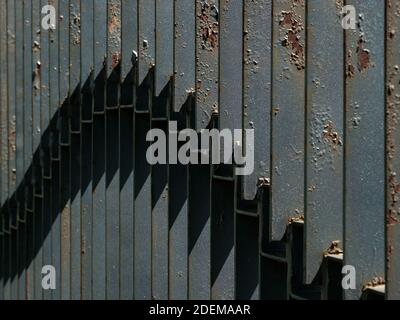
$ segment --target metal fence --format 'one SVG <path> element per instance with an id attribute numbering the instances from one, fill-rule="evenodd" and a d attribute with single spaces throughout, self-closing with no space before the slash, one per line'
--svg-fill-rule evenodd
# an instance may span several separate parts
<path id="1" fill-rule="evenodd" d="M 394 0 L 0 0 L 0 191 L 1 203 L 0 248 L 0 299 L 400 299 L 399 150 L 400 66 L 400 1 Z M 167 132 L 170 120 L 177 121 L 179 130 L 186 128 L 254 129 L 255 172 L 240 178 L 230 165 L 148 165 L 146 133 L 153 127 Z M 53 265 L 56 271 L 56 290 L 42 290 L 42 266 Z M 342 29 L 342 6 L 353 5 L 356 10 L 356 29 Z M 342 266 L 355 266 L 356 289 L 342 289 Z M 56 8 L 56 23 L 47 30 L 42 25 L 48 3 Z"/>

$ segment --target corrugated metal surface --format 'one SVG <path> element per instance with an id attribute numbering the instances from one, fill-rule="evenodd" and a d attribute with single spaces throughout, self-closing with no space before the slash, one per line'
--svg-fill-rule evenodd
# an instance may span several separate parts
<path id="1" fill-rule="evenodd" d="M 399 147 L 399 49 L 400 0 L 390 0 L 86 0 L 3 0 L 0 10 L 0 299 L 347 299 L 400 298 L 400 240 L 398 195 Z M 234 165 L 150 165 L 146 158 L 148 130 L 159 129 L 174 138 L 184 128 L 255 129 L 255 145 L 244 144 L 247 151 L 254 151 L 255 169 L 251 176 L 236 176 Z M 42 290 L 42 266 L 53 265 L 56 270 L 56 290 Z M 342 6 L 355 6 L 357 23 L 355 29 L 342 29 Z M 353 265 L 356 271 L 355 289 L 342 290 L 342 266 Z M 42 28 L 43 6 L 50 4 L 56 9 L 56 24 L 49 29 Z M 168 121 L 176 121 L 178 128 L 171 128 Z"/>

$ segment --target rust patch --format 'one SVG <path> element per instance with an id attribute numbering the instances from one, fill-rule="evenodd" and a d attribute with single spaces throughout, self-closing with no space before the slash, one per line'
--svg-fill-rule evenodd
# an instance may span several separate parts
<path id="1" fill-rule="evenodd" d="M 355 68 L 352 64 L 351 60 L 352 56 L 352 52 L 350 49 L 347 54 L 346 69 L 346 78 L 354 78 L 355 76 L 356 69 Z"/>
<path id="2" fill-rule="evenodd" d="M 9 131 L 8 138 L 9 154 L 11 158 L 16 158 L 14 157 L 16 150 L 16 121 L 14 116 L 9 122 Z"/>
<path id="3" fill-rule="evenodd" d="M 112 57 L 112 68 L 115 69 L 118 65 L 120 62 L 120 54 L 117 52 L 113 54 Z"/>
<path id="4" fill-rule="evenodd" d="M 201 12 L 198 17 L 200 22 L 200 34 L 201 46 L 203 50 L 213 51 L 218 47 L 219 43 L 219 13 L 217 8 L 215 4 L 211 4 L 207 1 L 201 2 Z"/>
<path id="5" fill-rule="evenodd" d="M 364 48 L 364 42 L 361 37 L 358 44 L 357 52 L 358 54 L 358 67 L 360 72 L 361 72 L 367 69 L 371 66 L 370 53 L 370 51 L 369 50 Z"/>
<path id="6" fill-rule="evenodd" d="M 294 6 L 304 3 L 301 1 L 293 1 L 292 9 L 289 11 L 282 11 L 279 23 L 280 27 L 284 29 L 285 35 L 281 43 L 285 47 L 289 48 L 290 52 L 290 59 L 291 63 L 295 65 L 299 71 L 305 68 L 305 61 L 304 46 L 301 42 L 301 38 L 300 33 L 304 28 L 303 24 L 300 17 L 295 14 L 294 10 Z"/>
<path id="7" fill-rule="evenodd" d="M 72 41 L 73 45 L 79 45 L 81 41 L 81 37 L 80 30 L 81 26 L 80 15 L 79 13 L 73 13 L 71 22 L 70 23 Z"/>
<path id="8" fill-rule="evenodd" d="M 302 214 L 298 215 L 297 215 L 288 219 L 288 223 L 290 224 L 299 223 L 303 223 L 305 220 L 305 216 Z"/>
<path id="9" fill-rule="evenodd" d="M 39 60 L 36 64 L 32 77 L 33 83 L 34 95 L 37 96 L 40 89 L 41 83 L 41 63 Z"/>
<path id="10" fill-rule="evenodd" d="M 365 285 L 364 285 L 362 290 L 364 291 L 381 285 L 385 285 L 385 279 L 382 277 L 375 277 L 369 282 Z"/>
<path id="11" fill-rule="evenodd" d="M 338 132 L 336 131 L 335 131 L 333 123 L 330 120 L 325 126 L 324 128 L 323 135 L 324 140 L 330 145 L 331 145 L 333 149 L 335 149 L 343 144 Z"/>
<path id="12" fill-rule="evenodd" d="M 343 250 L 340 247 L 340 243 L 342 243 L 338 240 L 334 241 L 333 241 L 328 249 L 326 250 L 325 254 L 328 255 L 336 255 L 343 254 Z"/>

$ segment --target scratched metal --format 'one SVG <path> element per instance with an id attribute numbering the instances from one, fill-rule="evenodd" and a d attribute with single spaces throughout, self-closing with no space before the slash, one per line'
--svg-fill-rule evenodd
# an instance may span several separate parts
<path id="1" fill-rule="evenodd" d="M 174 60 L 174 0 L 156 0 L 155 6 L 156 10 L 156 15 L 155 19 L 156 23 L 156 32 L 155 39 L 156 43 L 155 64 L 156 62 L 155 71 L 155 95 L 159 96 L 164 89 L 168 86 L 173 76 Z"/>
<path id="2" fill-rule="evenodd" d="M 306 182 L 305 243 L 305 279 L 307 283 L 311 283 L 317 273 L 322 261 L 322 254 L 330 245 L 333 241 L 342 240 L 343 182 L 343 56 L 343 31 L 336 0 L 325 1 L 323 7 L 319 1 L 311 0 L 307 3 L 308 24 L 307 33 L 307 117 L 306 140 Z M 323 45 L 328 41 L 330 45 L 327 47 Z"/>
<path id="3" fill-rule="evenodd" d="M 219 69 L 218 61 L 219 53 L 219 0 L 197 0 L 196 3 L 196 106 L 195 110 L 196 126 L 197 130 L 205 129 L 209 124 L 213 115 L 218 111 L 218 101 L 219 93 L 218 89 Z"/>
<path id="4" fill-rule="evenodd" d="M 357 9 L 357 29 L 346 31 L 346 140 L 345 161 L 346 165 L 345 198 L 345 206 L 344 265 L 354 265 L 357 271 L 356 290 L 345 290 L 344 296 L 348 299 L 358 299 L 364 286 L 375 277 L 384 277 L 385 255 L 384 257 L 385 200 L 385 82 L 380 80 L 385 78 L 385 2 L 365 1 L 346 1 L 347 4 L 354 5 Z"/>
<path id="5" fill-rule="evenodd" d="M 271 118 L 271 110 L 272 68 L 271 64 L 272 60 L 272 5 L 271 1 L 266 0 L 244 1 L 244 53 L 243 106 L 244 129 L 254 130 L 254 145 L 245 142 L 243 153 L 254 152 L 254 169 L 253 173 L 244 177 L 243 182 L 243 197 L 247 200 L 253 200 L 257 193 L 260 180 L 270 179 L 270 162 L 271 158 L 270 154 L 271 140 L 270 130 Z"/>
<path id="6" fill-rule="evenodd" d="M 386 35 L 387 39 L 386 58 L 387 96 L 386 115 L 386 147 L 387 156 L 386 160 L 387 176 L 387 203 L 386 222 L 387 226 L 386 233 L 386 293 L 388 299 L 400 299 L 400 280 L 398 271 L 400 267 L 400 256 L 398 252 L 400 241 L 400 236 L 398 192 L 398 175 L 400 171 L 400 165 L 399 148 L 400 144 L 399 135 L 399 126 L 398 119 L 399 113 L 398 109 L 400 101 L 400 75 L 399 71 L 400 57 L 400 44 L 398 36 L 398 31 L 400 27 L 400 19 L 398 12 L 400 5 L 398 1 L 388 0 L 386 6 L 387 17 L 386 26 L 387 30 Z"/>
<path id="7" fill-rule="evenodd" d="M 194 0 L 175 0 L 174 3 L 174 56 L 174 105 L 173 107 L 174 111 L 179 112 L 186 102 L 194 92 L 195 82 L 195 53 L 194 49 L 195 45 L 195 25 L 196 21 L 195 16 L 195 6 L 196 4 Z"/>
<path id="8" fill-rule="evenodd" d="M 271 132 L 272 146 L 271 157 L 272 155 L 271 194 L 270 237 L 272 241 L 278 241 L 282 239 L 286 231 L 287 223 L 289 218 L 304 215 L 304 173 L 305 93 L 305 30 L 306 26 L 305 15 L 305 1 L 290 1 L 280 0 L 274 2 L 273 27 L 274 31 L 273 40 L 273 92 L 272 128 Z"/>

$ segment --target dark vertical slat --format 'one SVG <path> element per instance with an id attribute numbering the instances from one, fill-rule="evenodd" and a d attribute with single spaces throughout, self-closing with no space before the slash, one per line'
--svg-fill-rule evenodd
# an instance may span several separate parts
<path id="1" fill-rule="evenodd" d="M 309 0 L 307 4 L 308 23 L 307 30 L 307 89 L 307 109 L 306 152 L 307 157 L 306 180 L 305 244 L 305 279 L 308 284 L 314 279 L 322 262 L 323 252 L 328 249 L 332 241 L 342 241 L 343 213 L 343 84 L 343 31 L 336 0 L 325 1 L 322 6 L 321 1 Z M 331 44 L 327 47 L 322 44 L 327 42 Z"/>
<path id="2" fill-rule="evenodd" d="M 169 169 L 169 299 L 174 300 L 186 300 L 188 297 L 188 209 L 188 166 L 180 163 L 170 164 Z M 169 121 L 175 122 L 176 128 L 169 127 L 170 140 L 169 144 L 175 143 L 178 138 L 178 133 L 187 127 L 188 121 L 185 107 L 183 107 L 180 113 L 171 113 Z M 183 143 L 178 143 L 178 147 L 182 147 Z M 188 101 L 188 107 L 190 105 L 191 101 Z"/>
<path id="3" fill-rule="evenodd" d="M 174 71 L 175 75 L 174 82 L 174 111 L 179 112 L 190 96 L 194 93 L 195 87 L 195 35 L 196 25 L 195 14 L 196 14 L 195 1 L 175 0 L 174 5 L 174 40 Z"/>
<path id="4" fill-rule="evenodd" d="M 50 188 L 51 200 L 50 210 L 51 232 L 51 246 L 52 250 L 51 265 L 55 266 L 56 274 L 56 290 L 51 291 L 51 298 L 58 301 L 61 297 L 60 291 L 61 277 L 61 272 L 60 241 L 61 237 L 60 206 L 60 176 L 59 157 L 59 115 L 60 101 L 60 81 L 59 74 L 60 70 L 59 53 L 59 18 L 57 14 L 59 10 L 59 0 L 53 0 L 48 3 L 56 8 L 56 20 L 55 29 L 51 30 L 49 34 L 50 48 L 49 58 L 50 62 L 49 78 L 50 84 L 50 123 L 48 128 L 50 148 L 49 153 L 52 179 Z"/>
<path id="5" fill-rule="evenodd" d="M 211 193 L 211 166 L 207 165 L 192 165 L 189 170 L 189 240 L 189 278 L 188 282 L 189 290 L 189 299 L 194 300 L 209 300 L 211 296 Z"/>
<path id="6" fill-rule="evenodd" d="M 82 221 L 81 230 L 81 299 L 88 300 L 92 298 L 92 201 L 92 136 L 93 90 L 94 44 L 94 0 L 88 0 L 86 1 L 81 1 L 81 38 L 82 42 L 81 47 L 81 104 L 81 159 L 81 217 Z"/>
<path id="7" fill-rule="evenodd" d="M 168 227 L 168 206 L 169 200 L 168 187 L 168 166 L 165 164 L 157 164 L 152 166 L 151 170 L 152 206 L 152 293 L 152 299 L 161 300 L 168 300 L 168 294 L 169 270 L 168 255 L 169 232 Z M 168 123 L 165 121 L 152 121 L 152 129 L 156 130 L 160 130 L 167 135 L 168 129 Z M 162 103 L 156 104 L 155 106 L 169 109 L 170 106 L 168 102 L 163 105 Z"/>
<path id="8" fill-rule="evenodd" d="M 197 130 L 205 129 L 210 122 L 213 114 L 218 111 L 219 97 L 218 86 L 219 72 L 219 39 L 220 35 L 219 20 L 219 0 L 205 1 L 207 0 L 196 0 L 196 81 L 196 94 L 195 125 Z"/>
<path id="9" fill-rule="evenodd" d="M 305 21 L 305 2 L 289 1 L 278 0 L 274 3 L 273 24 L 273 100 L 271 140 L 272 138 L 271 189 L 271 223 L 270 237 L 273 241 L 282 239 L 286 230 L 288 219 L 292 217 L 298 217 L 304 214 L 304 164 L 305 102 Z"/>
<path id="10" fill-rule="evenodd" d="M 130 300 L 134 298 L 134 205 L 133 201 L 134 197 L 134 147 L 133 108 L 121 108 L 120 113 L 120 163 L 120 251 L 120 281 L 121 285 L 120 290 L 120 299 L 126 300 Z"/>
<path id="11" fill-rule="evenodd" d="M 26 249 L 26 289 L 25 296 L 27 300 L 33 299 L 34 267 L 33 263 L 34 247 L 33 218 L 32 213 L 27 211 L 33 209 L 33 182 L 32 178 L 33 168 L 33 129 L 33 85 L 32 81 L 33 59 L 32 60 L 33 53 L 32 30 L 33 26 L 32 15 L 32 0 L 24 0 L 24 59 L 24 168 L 26 188 L 24 192 L 26 208 L 26 235 L 25 239 Z"/>
<path id="12" fill-rule="evenodd" d="M 135 147 L 134 151 L 135 157 L 135 166 L 134 170 L 135 174 L 134 187 L 134 238 L 134 279 L 135 299 L 142 300 L 147 300 L 151 299 L 151 246 L 152 242 L 151 237 L 151 230 L 152 226 L 151 219 L 151 173 L 150 166 L 146 159 L 146 151 L 149 145 L 146 141 L 146 136 L 150 128 L 150 120 L 148 115 L 135 114 Z"/>
<path id="13" fill-rule="evenodd" d="M 211 282 L 212 288 L 211 295 L 211 299 L 216 300 L 233 300 L 235 297 L 235 274 L 234 221 L 234 183 L 230 181 L 226 181 L 214 179 L 212 183 L 212 202 L 211 225 Z"/>
<path id="14" fill-rule="evenodd" d="M 40 61 L 41 65 L 40 69 L 41 85 L 40 91 L 41 111 L 40 131 L 41 141 L 41 152 L 40 156 L 43 173 L 43 178 L 42 183 L 43 187 L 42 210 L 42 231 L 43 243 L 41 244 L 42 256 L 42 265 L 40 266 L 40 270 L 45 265 L 51 265 L 51 234 L 50 229 L 51 225 L 50 204 L 51 197 L 49 193 L 50 189 L 51 168 L 50 163 L 50 135 L 49 131 L 50 117 L 50 81 L 49 77 L 50 73 L 50 43 L 49 39 L 50 29 L 43 28 L 42 23 L 42 16 L 43 18 L 42 9 L 45 5 L 48 5 L 48 1 L 42 0 L 40 3 L 39 11 L 40 17 Z M 51 291 L 47 290 L 43 290 L 43 299 L 48 300 L 51 296 Z M 41 279 L 41 272 L 38 278 Z"/>
<path id="15" fill-rule="evenodd" d="M 258 270 L 260 262 L 259 247 L 259 222 L 258 218 L 239 214 L 236 213 L 236 229 L 235 252 L 235 263 L 236 285 L 235 290 L 236 294 L 235 299 L 244 300 L 258 300 L 260 287 L 259 270 Z"/>
<path id="16" fill-rule="evenodd" d="M 7 31 L 7 19 L 6 10 L 0 10 L 0 103 L 2 107 L 0 109 L 0 152 L 1 156 L 0 163 L 0 210 L 1 256 L 0 267 L 1 271 L 0 284 L 0 296 L 2 300 L 5 300 L 7 296 L 6 288 L 7 274 L 7 264 L 8 258 L 6 250 L 7 237 L 4 233 L 5 213 L 5 205 L 8 195 L 8 183 L 7 160 L 8 147 L 7 138 L 7 83 Z"/>
<path id="17" fill-rule="evenodd" d="M 120 184 L 119 159 L 119 98 L 121 46 L 121 0 L 108 0 L 108 27 L 107 50 L 107 91 L 106 95 L 107 99 L 106 126 L 106 237 L 107 245 L 106 249 L 107 257 L 107 298 L 115 300 L 119 298 L 120 271 L 119 260 L 119 225 L 120 221 L 119 202 L 119 188 Z"/>
<path id="18" fill-rule="evenodd" d="M 122 12 L 121 49 L 122 53 L 121 62 L 121 106 L 125 106 L 120 111 L 120 180 L 120 273 L 120 299 L 134 299 L 134 190 L 134 119 L 133 108 L 136 97 L 135 82 L 137 55 L 137 1 L 123 0 L 121 4 L 122 6 Z"/>
<path id="19" fill-rule="evenodd" d="M 106 295 L 106 272 L 105 268 L 106 264 L 105 252 L 106 248 L 105 237 L 105 148 L 105 120 L 103 111 L 105 107 L 105 71 L 104 66 L 106 53 L 107 25 L 107 0 L 96 0 L 96 4 L 94 7 L 94 41 L 95 45 L 94 50 L 94 77 L 95 81 L 94 94 L 94 110 L 95 114 L 93 118 L 93 231 L 93 271 L 93 299 L 105 299 Z"/>
<path id="20" fill-rule="evenodd" d="M 82 41 L 81 36 L 81 21 L 80 0 L 70 0 L 69 9 L 69 16 L 70 22 L 69 27 L 70 67 L 69 108 L 68 108 L 70 123 L 70 141 L 71 145 L 70 150 L 70 186 L 71 216 L 70 220 L 71 272 L 71 300 L 79 300 L 81 297 L 80 283 L 81 284 L 81 198 L 80 185 L 81 177 L 80 166 L 81 162 L 80 127 L 80 120 L 81 116 L 80 111 L 81 103 L 80 99 L 81 77 L 81 68 L 80 53 Z"/>
<path id="21" fill-rule="evenodd" d="M 41 156 L 41 137 L 42 127 L 41 88 L 42 84 L 41 79 L 41 36 L 39 31 L 41 28 L 41 2 L 39 1 L 32 3 L 32 42 L 33 40 L 32 57 L 33 61 L 32 65 L 33 107 L 33 144 L 34 156 L 33 160 L 34 166 L 34 215 L 33 219 L 34 229 L 33 231 L 34 235 L 34 275 L 33 279 L 34 283 L 33 299 L 38 300 L 42 299 L 42 292 L 40 276 L 43 263 L 42 254 L 42 249 L 41 245 L 43 240 L 42 227 L 42 220 L 43 216 L 42 205 L 42 201 L 41 197 L 43 192 L 42 187 L 42 176 L 43 174 Z"/>
<path id="22" fill-rule="evenodd" d="M 70 299 L 70 271 L 71 267 L 70 248 L 70 193 L 69 160 L 70 156 L 69 143 L 70 139 L 69 134 L 69 123 L 67 114 L 69 91 L 69 65 L 70 61 L 69 42 L 69 26 L 70 22 L 69 9 L 69 0 L 59 0 L 59 48 L 60 64 L 59 68 L 60 72 L 59 76 L 60 100 L 62 108 L 60 110 L 60 134 L 59 138 L 60 148 L 60 219 L 61 226 L 60 243 L 60 258 L 61 268 L 60 272 L 61 280 L 60 286 L 61 294 L 61 299 L 65 300 Z"/>
<path id="23" fill-rule="evenodd" d="M 245 140 L 245 153 L 254 153 L 254 171 L 248 174 L 243 177 L 243 195 L 246 200 L 253 200 L 257 192 L 260 179 L 271 179 L 270 167 L 271 157 L 270 153 L 271 145 L 271 138 L 270 131 L 271 121 L 272 59 L 272 3 L 268 0 L 259 0 L 257 1 L 245 1 L 244 10 L 244 77 L 243 81 L 244 99 L 244 114 L 244 128 L 250 130 L 254 130 L 254 143 Z"/>
<path id="24" fill-rule="evenodd" d="M 400 6 L 398 1 L 389 0 L 386 4 L 387 19 L 386 24 L 386 77 L 388 86 L 387 95 L 386 112 L 387 116 L 386 121 L 387 138 L 386 145 L 387 186 L 386 239 L 386 292 L 387 298 L 391 300 L 400 299 L 400 279 L 398 270 L 400 270 L 400 256 L 399 252 L 400 238 L 400 227 L 398 214 L 400 213 L 398 201 L 399 192 L 398 185 L 398 175 L 400 171 L 400 161 L 399 152 L 400 140 L 399 140 L 398 105 L 400 101 L 400 75 L 399 71 L 400 59 L 400 43 L 399 39 L 400 23 L 400 17 L 398 13 Z"/>
<path id="25" fill-rule="evenodd" d="M 354 5 L 357 10 L 358 20 L 357 30 L 346 30 L 346 69 L 354 71 L 351 75 L 347 72 L 346 87 L 346 134 L 345 141 L 346 145 L 345 154 L 346 167 L 345 176 L 345 233 L 344 264 L 355 266 L 357 273 L 356 290 L 345 290 L 345 299 L 358 299 L 362 293 L 363 286 L 375 277 L 384 277 L 385 256 L 384 252 L 385 168 L 385 86 L 384 78 L 385 72 L 385 2 L 365 1 L 346 1 L 347 4 Z"/>

